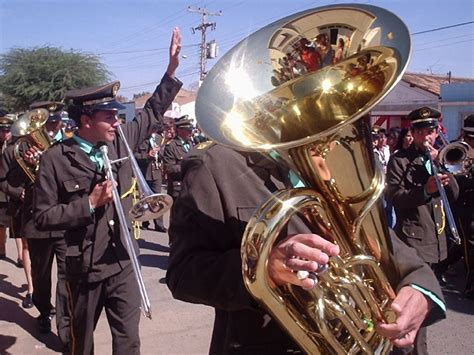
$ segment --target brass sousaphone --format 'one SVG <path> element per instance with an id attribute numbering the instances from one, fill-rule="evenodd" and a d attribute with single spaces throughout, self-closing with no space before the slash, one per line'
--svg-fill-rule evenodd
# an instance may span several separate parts
<path id="1" fill-rule="evenodd" d="M 270 152 L 297 174 L 306 187 L 280 191 L 258 209 L 246 228 L 241 250 L 244 281 L 250 293 L 261 302 L 305 351 L 310 354 L 387 353 L 391 347 L 390 341 L 375 333 L 373 324 L 378 320 L 393 322 L 395 318 L 389 307 L 395 295 L 389 281 L 394 275 L 389 234 L 380 200 L 384 187 L 384 174 L 375 161 L 372 149 L 369 111 L 384 98 L 401 78 L 408 64 L 411 48 L 409 31 L 402 21 L 390 12 L 374 6 L 346 4 L 310 9 L 279 20 L 250 35 L 227 53 L 210 71 L 199 90 L 196 105 L 198 122 L 205 133 L 215 141 L 238 150 Z M 307 291 L 295 286 L 276 287 L 269 279 L 267 271 L 268 255 L 284 225 L 296 212 L 305 216 L 317 232 L 338 244 L 341 250 L 340 256 L 330 259 L 328 271 L 319 275 L 320 281 L 314 289 Z"/>
<path id="2" fill-rule="evenodd" d="M 24 155 L 30 147 L 36 147 L 40 155 L 51 146 L 53 139 L 46 130 L 45 124 L 49 117 L 49 110 L 40 108 L 28 111 L 21 115 L 13 124 L 11 128 L 12 135 L 19 138 L 16 140 L 14 148 L 14 156 L 20 166 L 32 182 L 35 181 L 37 172 L 39 168 L 39 160 L 34 164 L 29 163 L 24 159 Z"/>

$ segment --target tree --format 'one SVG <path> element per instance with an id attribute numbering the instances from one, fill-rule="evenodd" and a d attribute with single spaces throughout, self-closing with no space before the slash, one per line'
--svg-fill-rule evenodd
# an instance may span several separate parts
<path id="1" fill-rule="evenodd" d="M 133 96 L 132 100 L 135 100 L 146 95 L 149 95 L 150 93 L 151 92 L 147 92 L 145 91 L 137 94 L 133 94 Z"/>
<path id="2" fill-rule="evenodd" d="M 18 111 L 26 110 L 30 104 L 36 101 L 61 101 L 66 91 L 71 89 L 104 84 L 109 78 L 110 74 L 96 56 L 72 50 L 66 51 L 53 47 L 42 47 L 40 48 L 27 49 L 19 48 L 13 49 L 0 57 L 0 92 L 4 95 L 5 104 L 8 109 Z"/>

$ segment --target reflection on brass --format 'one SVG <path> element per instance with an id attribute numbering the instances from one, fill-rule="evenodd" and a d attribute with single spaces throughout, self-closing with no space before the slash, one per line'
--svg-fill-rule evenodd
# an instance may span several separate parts
<path id="1" fill-rule="evenodd" d="M 449 172 L 455 175 L 459 175 L 466 174 L 471 168 L 474 162 L 474 149 L 470 147 L 467 143 L 460 141 L 458 142 L 454 142 L 443 146 L 439 152 L 438 159 L 443 168 Z"/>
<path id="2" fill-rule="evenodd" d="M 20 138 L 15 142 L 14 149 L 14 156 L 18 163 L 30 180 L 34 182 L 39 168 L 39 159 L 36 160 L 34 164 L 27 161 L 24 156 L 30 147 L 36 147 L 40 156 L 52 143 L 53 139 L 46 130 L 45 123 L 47 122 L 49 115 L 49 111 L 45 109 L 35 109 L 26 112 L 17 119 L 13 124 L 11 128 L 12 135 Z"/>
<path id="3" fill-rule="evenodd" d="M 280 191 L 262 205 L 248 224 L 242 243 L 243 277 L 249 292 L 262 303 L 305 352 L 313 354 L 388 353 L 391 347 L 390 342 L 373 331 L 376 321 L 392 322 L 396 318 L 389 306 L 395 295 L 387 279 L 395 277 L 390 252 L 390 240 L 380 200 L 384 184 L 384 174 L 376 168 L 372 150 L 369 111 L 382 100 L 400 79 L 407 66 L 410 53 L 410 38 L 408 30 L 400 19 L 383 9 L 368 5 L 333 5 L 304 11 L 287 17 L 265 27 L 248 37 L 227 53 L 208 74 L 199 91 L 196 103 L 196 114 L 201 128 L 214 141 L 238 150 L 277 151 L 279 156 L 300 178 L 306 188 Z M 277 288 L 270 280 L 266 269 L 269 254 L 284 226 L 297 213 L 309 222 L 311 230 L 338 244 L 341 250 L 340 256 L 330 259 L 328 271 L 320 275 L 320 281 L 311 292 L 292 285 Z"/>

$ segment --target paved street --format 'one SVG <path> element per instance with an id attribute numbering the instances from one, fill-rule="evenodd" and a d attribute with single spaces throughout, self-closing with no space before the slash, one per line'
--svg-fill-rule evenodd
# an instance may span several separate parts
<path id="1" fill-rule="evenodd" d="M 153 320 L 142 318 L 140 328 L 142 347 L 142 354 L 207 354 L 213 319 L 213 310 L 208 307 L 183 303 L 173 299 L 164 282 L 169 250 L 167 245 L 168 241 L 167 235 L 149 231 L 142 231 L 141 250 L 141 260 L 145 282 L 152 306 Z M 0 261 L 0 354 L 57 354 L 60 346 L 55 334 L 43 335 L 37 331 L 35 318 L 38 314 L 35 308 L 26 310 L 21 307 L 21 301 L 26 289 L 23 270 L 16 267 L 11 259 L 16 260 L 16 252 L 13 240 L 7 240 L 7 255 L 11 260 Z M 474 311 L 474 302 L 463 299 L 457 290 L 461 288 L 461 276 L 451 276 L 449 281 L 454 285 L 444 290 L 449 308 L 448 319 L 431 327 L 428 340 L 431 354 L 471 354 L 474 347 L 473 331 Z M 104 312 L 95 333 L 95 354 L 111 354 L 111 338 Z M 462 275 L 462 267 L 459 263 L 456 271 Z"/>

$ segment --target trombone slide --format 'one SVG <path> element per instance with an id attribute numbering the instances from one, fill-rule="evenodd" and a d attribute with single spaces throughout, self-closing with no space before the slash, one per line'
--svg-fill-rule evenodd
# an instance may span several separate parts
<path id="1" fill-rule="evenodd" d="M 112 182 L 113 202 L 119 218 L 120 228 L 125 240 L 126 248 L 130 258 L 135 277 L 138 283 L 142 306 L 142 310 L 145 316 L 150 319 L 152 318 L 151 313 L 151 307 L 148 295 L 147 294 L 143 278 L 140 270 L 140 266 L 133 244 L 128 227 L 126 218 L 120 200 L 120 196 L 118 191 L 116 182 L 113 175 L 112 167 L 112 163 L 108 156 L 108 149 L 107 145 L 103 145 L 100 147 L 104 160 L 104 165 L 107 178 Z"/>
<path id="2" fill-rule="evenodd" d="M 428 155 L 433 175 L 434 175 L 437 186 L 442 202 L 442 207 L 445 211 L 448 224 L 450 230 L 455 244 L 460 245 L 461 241 L 452 212 L 445 190 L 438 175 L 439 173 L 438 169 L 431 156 L 430 151 L 428 145 L 430 144 L 427 142 L 425 142 L 426 154 Z"/>

